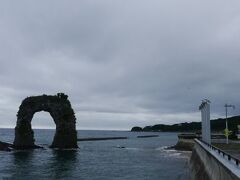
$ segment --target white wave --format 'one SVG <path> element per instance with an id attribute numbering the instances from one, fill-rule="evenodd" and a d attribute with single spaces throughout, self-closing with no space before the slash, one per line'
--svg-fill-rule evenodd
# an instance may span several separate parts
<path id="1" fill-rule="evenodd" d="M 159 147 L 154 150 L 160 151 L 163 157 L 167 157 L 182 158 L 186 158 L 186 155 L 185 157 L 184 152 L 181 152 L 174 149 L 169 149 L 169 146 L 161 146 L 163 147 Z"/>
<path id="2" fill-rule="evenodd" d="M 180 157 L 181 155 L 181 153 L 177 152 L 175 153 L 169 153 L 162 155 L 165 157 Z"/>
<path id="3" fill-rule="evenodd" d="M 167 150 L 168 146 L 164 146 L 156 148 L 156 150 L 161 150 L 159 151 Z"/>

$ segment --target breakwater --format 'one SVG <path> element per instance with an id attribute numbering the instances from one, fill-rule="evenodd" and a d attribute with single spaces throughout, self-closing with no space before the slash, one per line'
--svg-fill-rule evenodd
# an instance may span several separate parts
<path id="1" fill-rule="evenodd" d="M 110 140 L 118 140 L 125 139 L 129 139 L 129 137 L 90 137 L 88 138 L 78 138 L 77 141 L 95 141 Z M 137 136 L 137 138 L 148 138 L 155 137 L 159 137 L 159 135 L 145 135 L 143 136 Z"/>
<path id="2" fill-rule="evenodd" d="M 77 141 L 93 141 L 108 140 L 117 140 L 124 139 L 128 139 L 128 137 L 96 137 L 94 138 L 78 138 Z"/>
<path id="3" fill-rule="evenodd" d="M 212 146 L 205 144 L 199 140 L 195 139 L 195 144 L 192 153 L 190 164 L 193 173 L 192 175 L 194 180 L 240 180 L 240 167 L 238 163 L 238 160 L 232 157 L 228 154 Z"/>
<path id="4" fill-rule="evenodd" d="M 159 135 L 145 135 L 143 136 L 137 136 L 137 138 L 148 138 L 155 137 L 159 137 Z"/>

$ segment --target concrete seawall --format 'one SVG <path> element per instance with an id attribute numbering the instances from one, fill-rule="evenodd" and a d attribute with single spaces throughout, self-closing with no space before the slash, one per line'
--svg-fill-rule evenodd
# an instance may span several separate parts
<path id="1" fill-rule="evenodd" d="M 199 180 L 240 180 L 240 166 L 236 165 L 233 161 L 229 160 L 228 160 L 221 155 L 220 155 L 214 150 L 210 148 L 199 140 L 195 139 L 195 143 L 190 162 L 190 165 L 193 173 L 192 175 L 192 179 Z"/>

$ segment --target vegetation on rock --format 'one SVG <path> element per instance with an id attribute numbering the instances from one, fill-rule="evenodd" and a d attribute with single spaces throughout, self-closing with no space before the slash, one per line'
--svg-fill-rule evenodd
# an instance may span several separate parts
<path id="1" fill-rule="evenodd" d="M 131 131 L 136 131 L 136 132 L 144 130 L 140 127 L 136 126 L 132 128 Z"/>

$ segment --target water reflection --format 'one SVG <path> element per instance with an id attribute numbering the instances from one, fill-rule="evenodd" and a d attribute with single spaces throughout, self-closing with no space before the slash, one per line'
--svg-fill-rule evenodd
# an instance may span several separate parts
<path id="1" fill-rule="evenodd" d="M 29 167 L 31 167 L 33 162 L 32 163 L 33 157 L 33 150 L 28 150 L 24 151 L 17 151 L 13 152 L 13 162 L 14 167 L 12 171 L 12 176 L 15 177 L 22 177 L 23 175 L 26 176 L 30 175 L 31 171 L 29 171 Z"/>
<path id="2" fill-rule="evenodd" d="M 13 152 L 14 157 L 14 161 L 16 164 L 17 165 L 27 164 L 25 163 L 31 161 L 33 154 L 33 150 L 27 150 L 25 151 L 17 151 Z"/>
<path id="3" fill-rule="evenodd" d="M 77 157 L 78 151 L 76 150 L 62 150 L 64 151 L 58 150 L 53 150 L 52 153 L 52 155 L 49 160 L 48 171 L 48 173 L 52 178 L 57 179 L 67 177 L 73 177 L 74 175 L 74 173 L 77 167 Z"/>
<path id="4" fill-rule="evenodd" d="M 16 151 L 12 153 L 12 163 L 11 167 L 6 168 L 12 171 L 8 171 L 8 178 L 11 179 L 20 178 L 24 179 L 25 178 L 30 179 L 35 178 L 59 179 L 72 178 L 77 177 L 78 170 L 75 170 L 79 167 L 77 166 L 78 160 L 77 159 L 78 154 L 78 150 L 68 150 L 62 151 L 58 150 L 47 149 L 43 150 L 32 150 L 20 151 Z"/>

